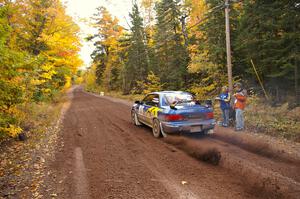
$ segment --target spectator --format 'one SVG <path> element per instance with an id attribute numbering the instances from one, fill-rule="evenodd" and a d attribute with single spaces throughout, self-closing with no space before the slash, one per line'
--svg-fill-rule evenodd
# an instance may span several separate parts
<path id="1" fill-rule="evenodd" d="M 225 86 L 223 86 L 221 92 L 221 93 L 217 99 L 220 101 L 220 107 L 222 111 L 222 115 L 223 119 L 222 126 L 227 127 L 229 126 L 229 119 L 230 103 L 230 99 L 231 97 L 227 87 Z"/>
<path id="2" fill-rule="evenodd" d="M 240 83 L 236 83 L 234 86 L 235 92 L 234 96 L 235 98 L 234 107 L 236 114 L 236 128 L 235 126 L 236 131 L 242 131 L 244 128 L 244 111 L 246 103 L 246 91 L 242 89 L 242 84 Z"/>

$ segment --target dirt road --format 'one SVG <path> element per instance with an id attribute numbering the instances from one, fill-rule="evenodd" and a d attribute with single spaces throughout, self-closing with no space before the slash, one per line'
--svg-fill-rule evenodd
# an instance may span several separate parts
<path id="1" fill-rule="evenodd" d="M 150 128 L 144 127 L 137 127 L 132 124 L 130 118 L 130 107 L 125 103 L 121 103 L 117 100 L 111 100 L 86 93 L 79 88 L 74 90 L 71 105 L 64 118 L 61 132 L 62 140 L 62 146 L 58 149 L 55 159 L 50 166 L 53 170 L 55 175 L 57 194 L 57 198 L 186 198 L 190 199 L 197 198 L 297 198 L 300 193 L 300 172 L 299 161 L 270 157 L 229 142 L 213 137 L 190 136 L 186 137 L 173 137 L 165 139 L 156 139 L 152 136 Z M 201 160 L 201 154 L 213 149 L 221 154 L 220 164 L 216 166 Z"/>

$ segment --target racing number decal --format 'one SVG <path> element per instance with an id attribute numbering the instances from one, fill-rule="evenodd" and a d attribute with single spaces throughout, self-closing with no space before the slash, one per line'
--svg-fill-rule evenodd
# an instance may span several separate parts
<path id="1" fill-rule="evenodd" d="M 162 110 L 161 109 L 157 107 L 152 107 L 148 109 L 147 112 L 148 113 L 152 114 L 151 115 L 151 116 L 156 117 L 158 116 L 158 111 Z"/>

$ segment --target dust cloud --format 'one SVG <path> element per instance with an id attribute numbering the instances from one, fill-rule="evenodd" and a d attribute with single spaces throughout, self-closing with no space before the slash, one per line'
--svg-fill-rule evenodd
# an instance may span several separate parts
<path id="1" fill-rule="evenodd" d="M 198 141 L 198 143 L 194 141 L 187 138 L 181 137 L 169 136 L 165 138 L 164 137 L 164 141 L 169 144 L 170 144 L 183 151 L 190 156 L 198 160 L 214 165 L 218 166 L 221 159 L 221 152 L 215 147 L 207 143 L 201 143 L 201 145 L 200 146 Z"/>

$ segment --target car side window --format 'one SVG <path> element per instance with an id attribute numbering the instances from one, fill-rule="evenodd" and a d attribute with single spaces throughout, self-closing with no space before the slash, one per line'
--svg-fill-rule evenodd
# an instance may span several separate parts
<path id="1" fill-rule="evenodd" d="M 142 101 L 143 104 L 147 104 L 147 102 L 151 101 L 153 97 L 151 96 L 153 95 L 147 95 Z"/>
<path id="2" fill-rule="evenodd" d="M 154 96 L 151 102 L 151 106 L 154 106 L 159 107 L 159 95 L 154 95 Z"/>
<path id="3" fill-rule="evenodd" d="M 144 104 L 150 106 L 157 106 L 158 108 L 159 104 L 159 95 L 155 94 L 151 94 L 147 96 L 146 96 L 143 101 Z"/>

